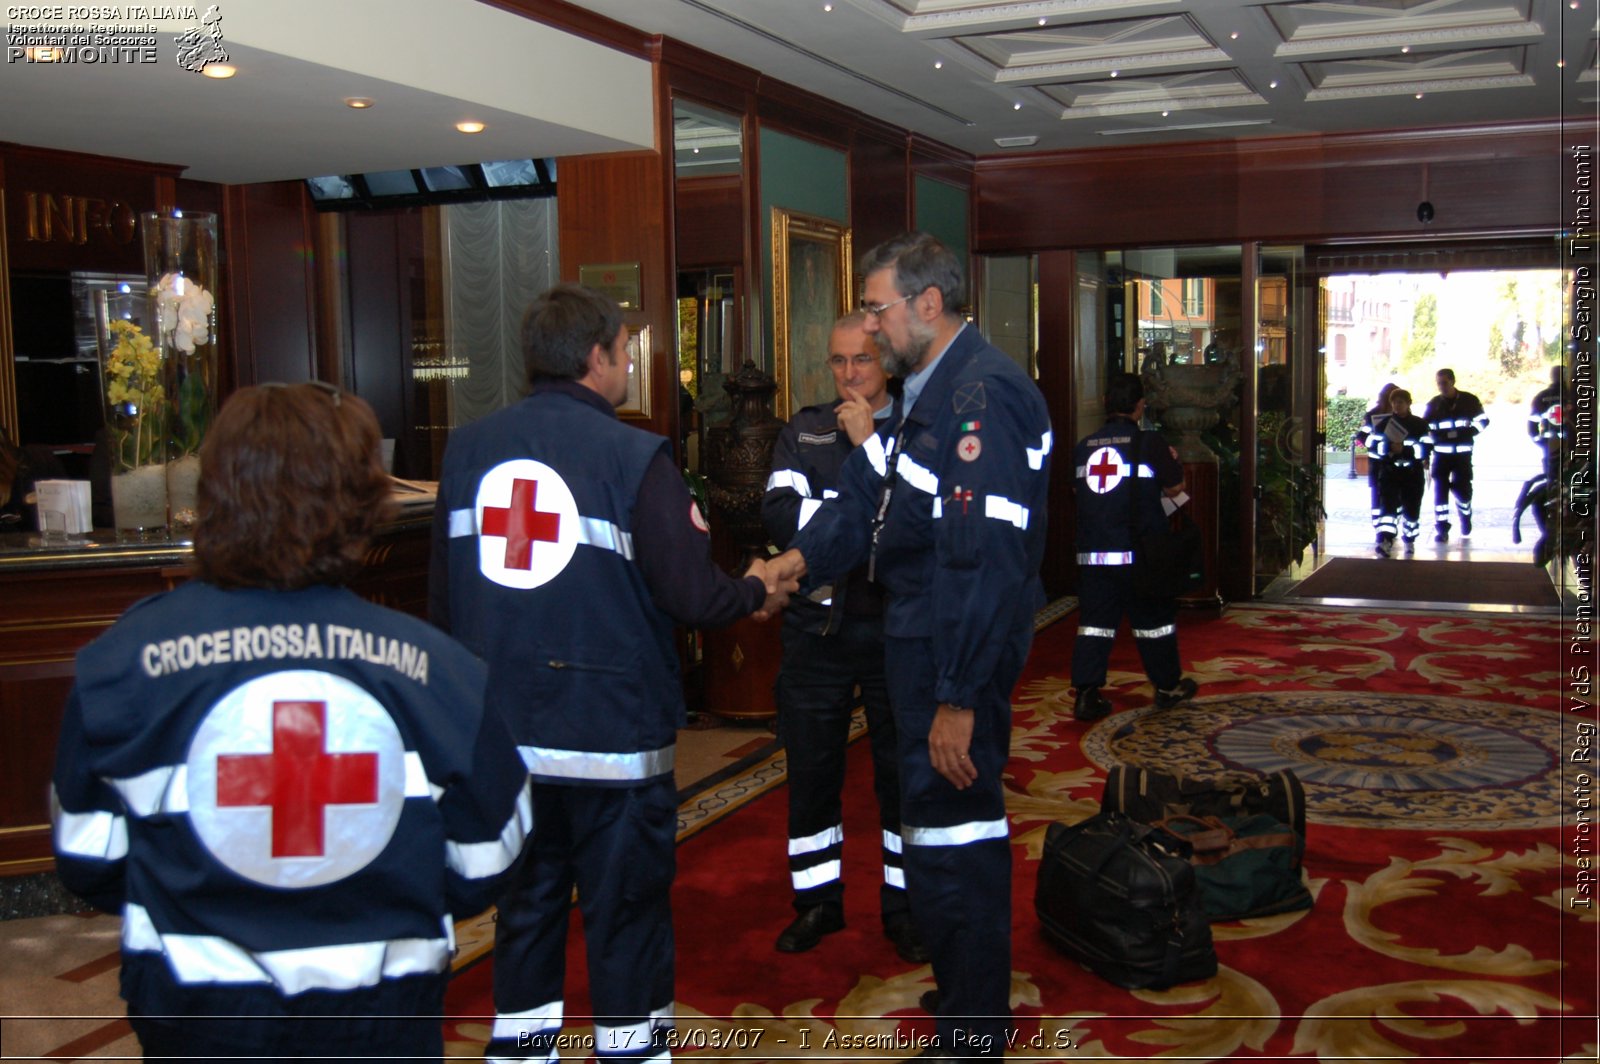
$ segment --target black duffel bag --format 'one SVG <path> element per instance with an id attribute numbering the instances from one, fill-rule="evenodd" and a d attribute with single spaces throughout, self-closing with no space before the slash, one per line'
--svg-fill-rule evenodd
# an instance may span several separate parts
<path id="1" fill-rule="evenodd" d="M 1216 975 L 1217 965 L 1209 922 L 1199 896 L 1188 844 L 1170 833 L 1115 813 L 1101 813 L 1072 826 L 1057 822 L 1048 828 L 1036 886 L 1035 908 L 1049 942 L 1103 978 L 1121 987 L 1159 989 Z"/>
<path id="2" fill-rule="evenodd" d="M 1138 767 L 1115 765 L 1109 770 L 1102 798 L 1102 810 L 1123 812 L 1135 820 L 1152 825 L 1175 815 L 1235 817 L 1266 813 L 1290 828 L 1306 841 L 1306 806 L 1304 786 L 1292 771 L 1282 770 L 1268 774 L 1234 772 L 1205 777 L 1182 777 Z"/>

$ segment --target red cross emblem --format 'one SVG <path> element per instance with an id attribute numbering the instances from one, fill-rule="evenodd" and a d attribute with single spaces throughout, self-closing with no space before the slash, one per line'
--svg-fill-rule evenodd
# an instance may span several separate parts
<path id="1" fill-rule="evenodd" d="M 378 801 L 378 755 L 374 753 L 327 753 L 325 744 L 326 702 L 278 701 L 273 703 L 273 752 L 269 754 L 226 754 L 217 756 L 217 806 L 269 806 L 272 812 L 272 857 L 324 857 L 324 808 L 337 804 L 369 804 Z"/>
<path id="2" fill-rule="evenodd" d="M 1101 447 L 1092 453 L 1085 467 L 1084 475 L 1090 489 L 1096 493 L 1102 494 L 1113 490 L 1128 473 L 1128 467 L 1124 465 L 1117 451 L 1110 447 Z"/>
<path id="3" fill-rule="evenodd" d="M 482 521 L 482 534 L 506 537 L 504 564 L 506 568 L 532 569 L 533 542 L 555 542 L 559 539 L 560 513 L 539 511 L 536 507 L 538 481 L 518 478 L 513 483 L 510 505 L 506 507 L 485 507 Z"/>
<path id="4" fill-rule="evenodd" d="M 957 454 L 964 461 L 970 462 L 978 459 L 982 449 L 981 442 L 976 435 L 969 434 L 963 437 L 957 444 Z"/>

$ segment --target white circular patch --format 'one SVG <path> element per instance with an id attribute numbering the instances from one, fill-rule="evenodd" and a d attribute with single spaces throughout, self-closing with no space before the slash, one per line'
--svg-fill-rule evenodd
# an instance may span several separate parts
<path id="1" fill-rule="evenodd" d="M 479 541 L 480 571 L 489 579 L 504 586 L 520 589 L 538 588 L 559 575 L 570 561 L 579 541 L 579 516 L 572 492 L 555 470 L 537 460 L 521 459 L 503 463 L 487 472 L 481 480 L 475 504 Z"/>
<path id="2" fill-rule="evenodd" d="M 982 447 L 980 438 L 974 434 L 969 434 L 959 440 L 956 448 L 958 456 L 964 461 L 971 462 L 976 460 L 981 454 Z"/>
<path id="3" fill-rule="evenodd" d="M 249 880 L 277 888 L 302 889 L 342 880 L 366 866 L 386 848 L 398 824 L 405 796 L 405 748 L 398 729 L 384 707 L 361 687 L 339 676 L 315 670 L 289 670 L 258 677 L 232 690 L 212 707 L 191 741 L 186 763 L 186 785 L 190 821 L 203 844 L 225 866 Z"/>
<path id="4" fill-rule="evenodd" d="M 1113 491 L 1132 470 L 1115 448 L 1105 446 L 1097 449 L 1092 453 L 1084 468 L 1084 479 L 1091 491 L 1102 494 Z"/>

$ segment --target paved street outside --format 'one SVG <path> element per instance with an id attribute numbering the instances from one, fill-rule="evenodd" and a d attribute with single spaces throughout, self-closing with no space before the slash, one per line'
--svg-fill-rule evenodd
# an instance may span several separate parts
<path id="1" fill-rule="evenodd" d="M 1521 523 L 1523 544 L 1512 543 L 1512 520 L 1515 502 L 1523 483 L 1541 469 L 1542 452 L 1526 433 L 1527 404 L 1503 403 L 1486 408 L 1491 424 L 1475 441 L 1474 462 L 1473 534 L 1464 538 L 1452 504 L 1450 541 L 1441 545 L 1434 542 L 1433 485 L 1430 477 L 1425 486 L 1421 512 L 1422 532 L 1417 541 L 1416 559 L 1531 561 L 1538 530 L 1531 513 L 1524 513 Z M 1375 557 L 1368 482 L 1365 477 L 1349 478 L 1349 454 L 1328 453 L 1324 484 L 1324 503 L 1327 514 L 1320 548 L 1324 557 Z M 1419 415 L 1426 400 L 1416 403 Z M 1396 560 L 1405 560 L 1396 546 Z"/>

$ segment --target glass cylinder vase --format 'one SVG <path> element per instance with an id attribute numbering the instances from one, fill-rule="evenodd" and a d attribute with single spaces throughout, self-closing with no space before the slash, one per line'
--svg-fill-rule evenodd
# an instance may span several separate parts
<path id="1" fill-rule="evenodd" d="M 167 461 L 168 448 L 167 397 L 162 351 L 154 338 L 154 312 L 146 293 L 128 291 L 126 284 L 120 292 L 97 291 L 93 295 L 96 331 L 101 371 L 101 392 L 104 402 L 114 522 L 120 538 L 143 539 L 161 534 L 168 524 Z"/>
<path id="2" fill-rule="evenodd" d="M 157 340 L 165 368 L 165 388 L 169 398 L 167 420 L 167 493 L 171 527 L 175 534 L 187 534 L 195 522 L 200 447 L 215 411 L 217 380 L 216 294 L 217 286 L 217 223 L 215 214 L 174 210 L 141 214 L 145 263 L 151 303 L 156 318 Z"/>

